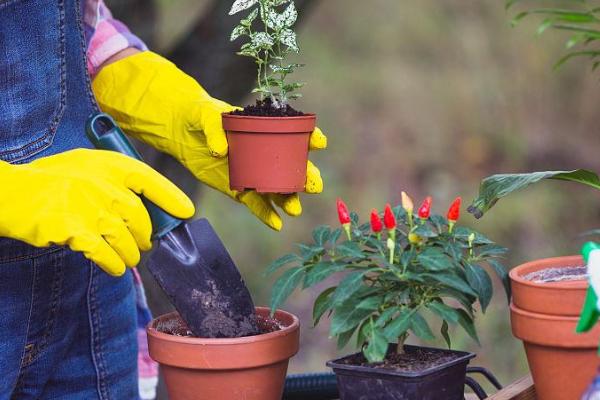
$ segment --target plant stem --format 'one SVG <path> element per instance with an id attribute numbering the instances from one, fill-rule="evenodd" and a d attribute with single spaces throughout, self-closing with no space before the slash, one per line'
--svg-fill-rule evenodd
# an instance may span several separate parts
<path id="1" fill-rule="evenodd" d="M 405 341 L 407 340 L 408 336 L 408 335 L 406 332 L 398 337 L 397 345 L 396 354 L 403 354 L 405 353 L 404 348 Z"/>

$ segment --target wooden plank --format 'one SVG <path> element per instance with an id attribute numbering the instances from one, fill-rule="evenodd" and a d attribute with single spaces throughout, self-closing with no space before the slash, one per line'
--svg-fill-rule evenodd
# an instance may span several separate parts
<path id="1" fill-rule="evenodd" d="M 488 397 L 489 400 L 536 400 L 536 396 L 533 381 L 530 374 L 527 376 L 523 377 L 506 387 L 492 396 Z"/>

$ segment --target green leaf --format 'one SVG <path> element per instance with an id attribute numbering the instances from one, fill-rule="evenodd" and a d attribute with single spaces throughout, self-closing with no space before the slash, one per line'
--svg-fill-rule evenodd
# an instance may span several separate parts
<path id="1" fill-rule="evenodd" d="M 330 227 L 326 225 L 321 225 L 314 229 L 312 235 L 315 242 L 318 246 L 323 246 L 324 244 L 327 240 L 330 234 Z"/>
<path id="2" fill-rule="evenodd" d="M 337 288 L 334 294 L 334 304 L 340 304 L 353 295 L 357 291 L 361 288 L 364 275 L 367 271 L 358 271 L 352 272 L 345 276 L 340 283 Z"/>
<path id="3" fill-rule="evenodd" d="M 449 349 L 451 348 L 451 341 L 448 330 L 449 327 L 447 321 L 445 320 L 443 320 L 440 330 L 440 332 L 446 343 Z"/>
<path id="4" fill-rule="evenodd" d="M 457 309 L 460 315 L 459 323 L 469 336 L 479 344 L 480 342 L 474 325 L 473 320 L 469 314 L 465 311 L 461 309 Z"/>
<path id="5" fill-rule="evenodd" d="M 428 248 L 416 257 L 417 259 L 422 266 L 426 269 L 430 271 L 440 271 L 449 269 L 453 267 L 454 263 L 447 255 L 440 250 L 436 248 Z"/>
<path id="6" fill-rule="evenodd" d="M 241 20 L 239 24 L 248 28 L 252 25 L 253 21 L 257 18 L 259 10 L 258 9 L 254 9 L 246 18 Z"/>
<path id="7" fill-rule="evenodd" d="M 343 348 L 346 346 L 356 331 L 358 327 L 359 326 L 355 326 L 355 327 L 345 332 L 339 334 L 337 338 L 337 348 L 341 350 Z"/>
<path id="8" fill-rule="evenodd" d="M 353 242 L 346 241 L 336 246 L 335 252 L 337 256 L 357 258 L 363 258 L 365 257 L 360 247 L 357 243 Z"/>
<path id="9" fill-rule="evenodd" d="M 381 312 L 379 316 L 376 317 L 376 321 L 375 322 L 378 327 L 383 327 L 391 320 L 394 315 L 395 314 L 400 311 L 400 307 L 394 306 L 388 308 L 382 312 Z"/>
<path id="10" fill-rule="evenodd" d="M 271 311 L 274 312 L 278 307 L 284 303 L 289 296 L 297 287 L 302 281 L 304 271 L 304 267 L 296 267 L 288 270 L 275 282 L 272 289 L 271 302 Z"/>
<path id="11" fill-rule="evenodd" d="M 367 339 L 369 344 L 364 348 L 363 353 L 369 362 L 379 362 L 383 361 L 387 353 L 388 347 L 388 342 L 385 336 L 381 330 L 376 327 L 372 327 L 369 331 Z"/>
<path id="12" fill-rule="evenodd" d="M 481 182 L 478 196 L 469 207 L 468 211 L 478 218 L 482 217 L 487 211 L 496 204 L 498 200 L 516 191 L 527 187 L 542 180 L 549 179 L 572 181 L 600 189 L 600 179 L 596 173 L 587 170 L 579 169 L 570 171 L 554 171 L 538 172 L 518 174 L 503 174 L 493 175 L 486 178 Z"/>
<path id="13" fill-rule="evenodd" d="M 449 321 L 453 323 L 457 323 L 460 318 L 460 314 L 453 308 L 447 305 L 440 301 L 433 301 L 426 306 L 443 319 Z"/>
<path id="14" fill-rule="evenodd" d="M 354 328 L 373 313 L 376 309 L 357 308 L 355 301 L 348 301 L 335 308 L 332 320 L 331 319 L 330 334 L 333 336 L 337 336 Z"/>
<path id="15" fill-rule="evenodd" d="M 263 49 L 267 49 L 272 48 L 270 47 L 274 45 L 274 41 L 272 37 L 272 36 L 265 32 L 256 32 L 251 35 L 251 37 L 252 45 L 256 48 Z"/>
<path id="16" fill-rule="evenodd" d="M 314 246 L 303 244 L 299 244 L 298 246 L 300 249 L 302 258 L 305 262 L 313 260 L 316 256 L 321 256 L 325 251 L 324 247 L 320 246 Z"/>
<path id="17" fill-rule="evenodd" d="M 416 312 L 416 310 L 400 310 L 399 315 L 395 318 L 384 328 L 383 332 L 385 337 L 391 342 L 397 341 L 398 337 L 405 333 L 409 329 L 411 325 L 411 319 Z"/>
<path id="18" fill-rule="evenodd" d="M 501 263 L 494 259 L 489 259 L 485 261 L 492 267 L 495 272 L 497 276 L 501 279 L 506 295 L 508 301 L 510 302 L 511 294 L 511 286 L 509 277 L 507 272 L 505 268 Z"/>
<path id="19" fill-rule="evenodd" d="M 494 242 L 482 234 L 471 229 L 463 226 L 456 226 L 453 232 L 454 237 L 463 241 L 467 242 L 470 235 L 475 233 L 475 240 L 472 242 L 475 244 L 493 244 Z"/>
<path id="20" fill-rule="evenodd" d="M 264 274 L 266 277 L 272 274 L 282 267 L 292 262 L 298 262 L 302 260 L 297 254 L 288 254 L 279 258 L 271 263 Z"/>
<path id="21" fill-rule="evenodd" d="M 324 261 L 316 264 L 307 270 L 304 278 L 303 289 L 309 288 L 316 284 L 321 282 L 329 277 L 335 273 L 344 270 L 345 266 L 344 265 L 336 264 L 330 261 Z"/>
<path id="22" fill-rule="evenodd" d="M 418 312 L 416 312 L 412 315 L 411 322 L 411 330 L 415 335 L 424 340 L 434 340 L 435 337 L 432 331 L 424 317 Z"/>
<path id="23" fill-rule="evenodd" d="M 484 313 L 491 300 L 493 291 L 491 279 L 486 271 L 480 265 L 465 264 L 465 271 L 467 280 L 472 288 L 478 293 L 478 297 L 483 311 Z"/>
<path id="24" fill-rule="evenodd" d="M 458 276 L 453 274 L 447 273 L 437 273 L 435 274 L 422 274 L 422 277 L 426 277 L 430 279 L 434 280 L 447 286 L 469 295 L 477 296 L 478 294 L 470 287 L 468 283 Z"/>
<path id="25" fill-rule="evenodd" d="M 286 46 L 292 51 L 297 52 L 295 53 L 299 52 L 299 49 L 295 32 L 290 29 L 284 29 L 281 33 L 279 37 L 280 42 Z"/>
<path id="26" fill-rule="evenodd" d="M 457 243 L 453 241 L 449 241 L 444 243 L 444 250 L 452 257 L 455 262 L 459 262 L 463 257 L 463 248 Z"/>
<path id="27" fill-rule="evenodd" d="M 246 34 L 247 30 L 247 28 L 246 27 L 242 25 L 237 25 L 232 32 L 230 37 L 230 41 L 234 41 L 243 35 Z"/>
<path id="28" fill-rule="evenodd" d="M 418 226 L 413 232 L 414 233 L 421 237 L 426 238 L 431 238 L 436 237 L 440 234 L 435 230 L 434 231 L 433 227 L 426 223 Z"/>
<path id="29" fill-rule="evenodd" d="M 247 9 L 255 5 L 258 1 L 259 0 L 236 0 L 232 6 L 232 7 L 229 12 L 229 15 L 233 15 L 237 13 Z"/>
<path id="30" fill-rule="evenodd" d="M 492 244 L 487 244 L 489 245 L 477 246 L 475 252 L 478 257 L 482 258 L 493 257 L 497 257 L 505 255 L 508 251 L 508 249 L 504 247 L 498 245 Z"/>
<path id="31" fill-rule="evenodd" d="M 336 286 L 325 289 L 316 299 L 313 308 L 313 326 L 315 326 L 319 323 L 320 319 L 324 313 L 330 309 L 333 305 L 332 298 L 332 294 L 335 290 Z"/>
<path id="32" fill-rule="evenodd" d="M 335 245 L 339 238 L 342 233 L 342 229 L 341 228 L 337 228 L 331 232 L 329 239 L 329 242 Z"/>

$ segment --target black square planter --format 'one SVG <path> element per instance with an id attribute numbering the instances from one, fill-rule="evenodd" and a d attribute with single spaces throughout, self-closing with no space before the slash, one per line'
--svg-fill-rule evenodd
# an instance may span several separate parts
<path id="1" fill-rule="evenodd" d="M 379 368 L 344 364 L 340 361 L 355 355 L 351 355 L 327 362 L 327 366 L 331 367 L 336 374 L 340 396 L 340 400 L 463 400 L 466 371 L 469 360 L 475 357 L 473 353 L 424 347 L 420 348 L 441 352 L 457 354 L 457 358 L 440 365 L 418 372 L 401 372 Z M 419 347 L 406 345 L 404 349 L 411 350 Z M 390 350 L 395 352 L 395 346 L 391 345 Z"/>

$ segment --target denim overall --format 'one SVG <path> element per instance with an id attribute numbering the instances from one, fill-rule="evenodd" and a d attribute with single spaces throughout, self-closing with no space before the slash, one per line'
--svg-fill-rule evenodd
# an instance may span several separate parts
<path id="1" fill-rule="evenodd" d="M 81 255 L 63 247 L 35 248 L 23 243 L 4 238 L 0 242 L 0 399 L 111 399 L 126 400 L 137 399 L 137 354 L 135 301 L 131 273 L 119 278 L 111 277 Z M 82 7 L 78 0 L 0 0 L 0 159 L 13 163 L 25 163 L 37 158 L 81 147 L 91 147 L 84 133 L 85 120 L 97 110 L 86 68 L 81 15 Z"/>

